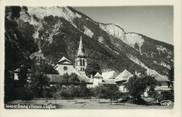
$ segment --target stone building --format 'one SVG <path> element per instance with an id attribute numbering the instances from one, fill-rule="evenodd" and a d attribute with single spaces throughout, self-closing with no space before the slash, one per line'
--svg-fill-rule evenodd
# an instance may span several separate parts
<path id="1" fill-rule="evenodd" d="M 83 46 L 82 37 L 80 37 L 79 48 L 78 49 L 77 56 L 75 60 L 75 69 L 83 75 L 85 75 L 85 70 L 87 66 L 87 58 L 85 54 L 85 51 Z"/>

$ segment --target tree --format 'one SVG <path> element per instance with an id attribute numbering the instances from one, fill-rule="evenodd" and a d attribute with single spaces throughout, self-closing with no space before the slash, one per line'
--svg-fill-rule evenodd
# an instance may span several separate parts
<path id="1" fill-rule="evenodd" d="M 144 92 L 146 89 L 146 88 L 150 88 L 151 92 L 157 84 L 157 82 L 154 78 L 150 76 L 146 76 L 141 78 L 137 78 L 137 76 L 133 76 L 135 77 L 130 78 L 127 83 L 126 86 L 126 87 L 129 91 L 129 94 L 132 96 L 134 103 L 142 103 L 142 99 L 141 96 Z"/>
<path id="2" fill-rule="evenodd" d="M 68 84 L 76 84 L 80 83 L 80 81 L 78 77 L 75 73 L 73 73 L 69 76 L 68 80 Z"/>
<path id="3" fill-rule="evenodd" d="M 54 94 L 56 94 L 55 97 L 69 98 L 80 97 L 86 97 L 90 96 L 90 90 L 85 86 L 81 85 L 77 85 L 71 84 L 72 85 L 65 86 L 63 87 Z"/>
<path id="4" fill-rule="evenodd" d="M 85 73 L 86 71 L 86 75 L 90 76 L 88 75 L 95 75 L 98 71 L 100 74 L 101 70 L 100 67 L 98 63 L 94 61 L 94 62 L 89 63 L 86 68 Z"/>
<path id="5" fill-rule="evenodd" d="M 47 76 L 41 73 L 39 74 L 35 74 L 31 77 L 33 78 L 31 84 L 31 88 L 33 92 L 35 98 L 36 97 L 47 97 L 47 95 L 49 92 L 49 79 L 46 77 Z"/>
<path id="6" fill-rule="evenodd" d="M 43 63 L 45 64 L 41 64 L 41 66 L 43 70 L 46 74 L 58 74 L 58 73 L 53 67 L 53 66 L 47 63 Z"/>
<path id="7" fill-rule="evenodd" d="M 45 72 L 47 72 L 45 68 L 46 64 L 47 63 L 42 62 L 39 64 L 34 64 L 37 62 L 35 61 L 34 61 L 35 63 L 33 63 L 32 68 L 32 74 L 31 79 L 30 88 L 32 91 L 34 95 L 34 97 L 44 97 L 42 98 L 48 97 L 48 96 L 50 92 L 50 84 L 49 79 L 46 75 L 47 73 Z"/>
<path id="8" fill-rule="evenodd" d="M 23 86 L 25 85 L 27 78 L 28 69 L 27 66 L 23 65 L 20 66 L 20 71 L 18 75 L 19 77 L 19 82 L 20 86 L 24 87 Z"/>
<path id="9" fill-rule="evenodd" d="M 77 96 L 82 97 L 87 97 L 91 96 L 90 88 L 89 90 L 86 86 L 87 85 L 82 85 L 82 84 L 77 87 L 77 88 L 79 95 Z"/>
<path id="10" fill-rule="evenodd" d="M 64 73 L 62 80 L 62 84 L 68 84 L 69 75 L 66 73 L 65 75 Z"/>

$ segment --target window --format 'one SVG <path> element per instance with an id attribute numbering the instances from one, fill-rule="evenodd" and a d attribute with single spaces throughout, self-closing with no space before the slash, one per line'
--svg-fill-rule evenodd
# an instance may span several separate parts
<path id="1" fill-rule="evenodd" d="M 66 67 L 68 66 L 65 66 L 63 68 L 65 72 L 68 68 Z"/>
<path id="2" fill-rule="evenodd" d="M 80 68 L 80 71 L 85 71 L 84 68 Z"/>
<path id="3" fill-rule="evenodd" d="M 83 66 L 85 66 L 85 60 L 83 58 Z"/>
<path id="4" fill-rule="evenodd" d="M 82 66 L 82 59 L 80 59 L 80 66 Z"/>

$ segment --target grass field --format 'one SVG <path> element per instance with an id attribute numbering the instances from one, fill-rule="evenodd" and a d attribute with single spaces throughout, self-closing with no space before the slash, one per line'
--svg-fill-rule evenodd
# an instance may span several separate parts
<path id="1" fill-rule="evenodd" d="M 56 109 L 172 109 L 173 107 L 174 106 L 169 106 L 151 105 L 139 105 L 128 103 L 112 103 L 108 100 L 102 99 L 73 99 L 67 100 L 63 99 L 59 100 L 51 99 L 36 99 L 27 101 L 17 100 L 6 103 L 9 104 L 14 104 L 35 105 L 39 105 L 43 104 L 46 105 L 50 104 L 52 105 L 56 105 Z"/>

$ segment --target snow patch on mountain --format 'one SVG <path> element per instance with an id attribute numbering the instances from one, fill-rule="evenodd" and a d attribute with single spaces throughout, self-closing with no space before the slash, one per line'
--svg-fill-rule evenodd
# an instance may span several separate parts
<path id="1" fill-rule="evenodd" d="M 170 65 L 167 64 L 163 62 L 161 62 L 160 65 L 169 69 L 171 69 Z"/>
<path id="2" fill-rule="evenodd" d="M 135 49 L 137 49 L 136 46 L 138 46 L 138 49 L 141 54 L 141 48 L 144 42 L 144 40 L 141 35 L 134 33 L 127 33 L 126 32 L 125 37 L 123 41 L 127 44 Z"/>
<path id="3" fill-rule="evenodd" d="M 128 58 L 135 63 L 141 66 L 146 69 L 146 74 L 153 77 L 157 79 L 164 80 L 168 80 L 168 77 L 164 75 L 159 74 L 158 72 L 152 69 L 151 69 L 148 67 L 137 58 L 132 55 L 128 55 Z"/>
<path id="4" fill-rule="evenodd" d="M 104 24 L 100 23 L 99 26 L 101 29 L 113 36 L 118 38 L 122 40 L 124 39 L 124 34 L 125 34 L 124 30 L 120 27 L 114 24 Z"/>
<path id="5" fill-rule="evenodd" d="M 104 39 L 103 36 L 99 36 L 98 39 L 99 42 L 103 44 L 104 43 Z"/>
<path id="6" fill-rule="evenodd" d="M 158 63 L 157 61 L 153 61 L 154 64 L 160 65 L 169 69 L 171 69 L 171 66 L 168 64 L 164 62 Z"/>
<path id="7" fill-rule="evenodd" d="M 90 37 L 91 38 L 92 38 L 94 34 L 90 29 L 85 26 L 84 27 L 84 34 Z"/>
<path id="8" fill-rule="evenodd" d="M 160 45 L 157 45 L 156 48 L 158 50 L 159 54 L 162 53 L 166 53 L 167 51 L 168 50 L 164 47 Z"/>

